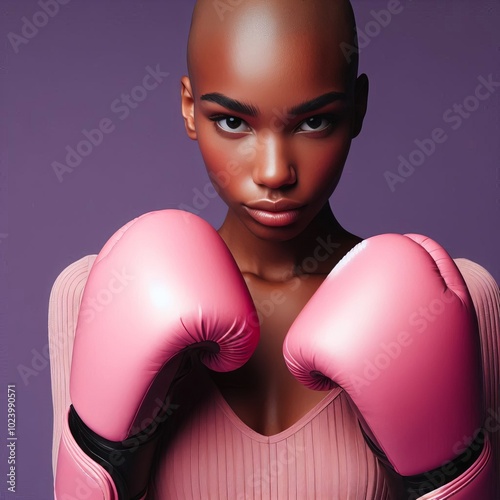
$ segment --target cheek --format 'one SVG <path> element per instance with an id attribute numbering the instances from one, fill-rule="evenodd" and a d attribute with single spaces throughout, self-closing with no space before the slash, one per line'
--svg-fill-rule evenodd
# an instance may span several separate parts
<path id="1" fill-rule="evenodd" d="M 229 141 L 223 141 L 213 133 L 199 133 L 198 138 L 199 148 L 209 176 L 215 188 L 223 200 L 227 202 L 239 198 L 238 194 L 242 187 L 244 172 L 244 164 L 234 145 Z"/>
<path id="2" fill-rule="evenodd" d="M 228 153 L 223 146 L 224 146 L 213 129 L 214 125 L 210 122 L 196 123 L 197 136 L 199 148 L 205 164 L 209 172 L 215 172 L 223 168 L 226 163 L 230 160 Z"/>
<path id="3" fill-rule="evenodd" d="M 310 190 L 317 192 L 321 192 L 326 189 L 330 189 L 335 186 L 338 181 L 343 169 L 350 147 L 350 142 L 348 133 L 337 134 L 331 141 L 325 141 L 320 143 L 315 141 L 309 141 L 309 144 L 301 150 L 300 166 L 302 167 L 300 171 L 302 183 L 308 185 Z"/>

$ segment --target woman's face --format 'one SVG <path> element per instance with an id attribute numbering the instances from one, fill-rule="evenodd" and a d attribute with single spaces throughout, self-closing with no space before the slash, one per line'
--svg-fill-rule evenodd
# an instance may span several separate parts
<path id="1" fill-rule="evenodd" d="M 360 102 L 364 96 L 357 95 L 350 83 L 349 67 L 340 50 L 333 50 L 313 36 L 292 33 L 286 37 L 260 36 L 239 31 L 233 38 L 225 37 L 224 42 L 212 39 L 196 61 L 196 74 L 193 79 L 183 78 L 183 112 L 189 137 L 197 139 L 210 178 L 231 212 L 257 237 L 274 240 L 285 240 L 295 237 L 307 227 L 328 201 L 340 178 L 352 139 L 360 131 Z M 364 88 L 356 93 L 363 94 Z"/>

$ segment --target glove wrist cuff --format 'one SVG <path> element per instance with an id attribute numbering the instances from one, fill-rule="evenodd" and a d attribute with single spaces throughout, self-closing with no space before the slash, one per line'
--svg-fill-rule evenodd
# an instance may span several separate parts
<path id="1" fill-rule="evenodd" d="M 117 442 L 108 440 L 100 436 L 90 429 L 77 414 L 75 408 L 71 405 L 68 417 L 69 428 L 73 437 L 82 450 L 86 454 L 107 471 L 113 479 L 120 499 L 135 500 L 141 499 L 147 491 L 148 481 L 157 443 L 162 431 L 157 422 L 153 422 L 149 427 L 125 440 Z"/>
<path id="2" fill-rule="evenodd" d="M 478 459 L 483 451 L 485 444 L 485 436 L 483 431 L 479 431 L 476 435 L 474 439 L 468 447 L 459 455 L 455 458 L 434 469 L 418 475 L 410 476 L 403 476 L 403 480 L 405 485 L 405 490 L 408 494 L 410 499 L 418 498 L 445 485 L 450 483 L 467 471 Z"/>

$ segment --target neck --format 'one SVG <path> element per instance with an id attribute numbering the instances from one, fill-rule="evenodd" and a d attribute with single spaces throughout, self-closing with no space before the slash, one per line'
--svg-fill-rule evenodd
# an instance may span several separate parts
<path id="1" fill-rule="evenodd" d="M 225 242 L 236 261 L 242 273 L 249 273 L 269 281 L 283 282 L 302 274 L 327 274 L 351 247 L 358 243 L 361 239 L 349 233 L 338 223 L 331 210 L 329 203 L 326 203 L 322 210 L 303 232 L 291 239 L 283 241 L 266 240 L 259 238 L 249 231 L 230 210 L 218 232 Z"/>

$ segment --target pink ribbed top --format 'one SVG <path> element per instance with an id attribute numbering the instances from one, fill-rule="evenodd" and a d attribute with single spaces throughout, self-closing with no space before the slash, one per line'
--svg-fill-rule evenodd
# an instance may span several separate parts
<path id="1" fill-rule="evenodd" d="M 160 447 L 156 466 L 151 475 L 149 500 L 200 499 L 300 499 L 359 500 L 397 498 L 391 478 L 366 445 L 355 416 L 342 390 L 329 392 L 323 400 L 288 429 L 274 436 L 264 436 L 250 429 L 236 416 L 206 373 L 195 372 L 192 379 L 186 379 L 178 389 L 176 399 L 171 402 L 180 406 L 172 412 L 172 435 L 167 435 Z M 55 467 L 63 422 L 70 404 L 69 377 L 75 327 L 83 290 L 96 255 L 91 255 L 74 262 L 61 272 L 53 286 L 50 298 L 48 323 L 49 339 L 51 347 L 51 376 L 54 414 L 53 463 Z M 499 383 L 500 349 L 500 293 L 497 285 L 489 273 L 479 265 L 465 259 L 455 259 L 470 290 L 478 317 L 481 339 L 485 389 L 485 406 L 488 415 L 500 415 Z M 493 433 L 491 437 L 497 477 L 500 478 L 500 433 Z"/>
<path id="2" fill-rule="evenodd" d="M 180 400 L 171 422 L 176 431 L 162 443 L 157 465 L 153 472 L 148 499 L 232 499 L 236 500 L 259 499 L 322 499 L 383 500 L 392 498 L 389 492 L 389 478 L 364 441 L 358 422 L 341 389 L 336 389 L 326 394 L 324 399 L 289 428 L 275 435 L 267 436 L 258 433 L 243 423 L 230 407 L 206 372 L 194 381 L 191 387 L 196 387 L 202 395 L 198 402 L 186 408 L 186 403 Z M 186 384 L 178 391 L 190 395 L 191 400 L 195 399 Z"/>

